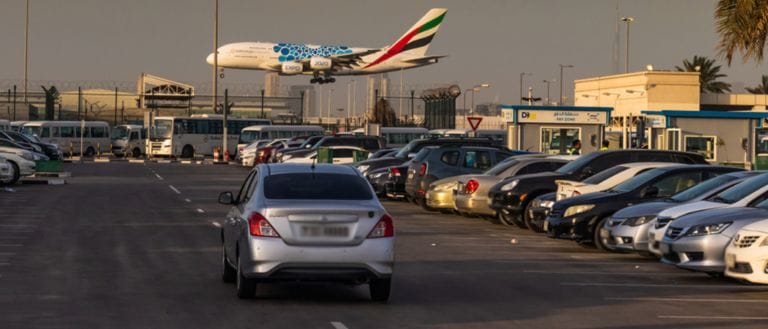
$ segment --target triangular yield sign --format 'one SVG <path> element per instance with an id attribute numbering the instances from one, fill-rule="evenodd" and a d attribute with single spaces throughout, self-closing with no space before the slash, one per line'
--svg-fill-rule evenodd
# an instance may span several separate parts
<path id="1" fill-rule="evenodd" d="M 479 125 L 483 119 L 482 117 L 467 117 L 469 124 L 473 131 L 476 131 Z"/>

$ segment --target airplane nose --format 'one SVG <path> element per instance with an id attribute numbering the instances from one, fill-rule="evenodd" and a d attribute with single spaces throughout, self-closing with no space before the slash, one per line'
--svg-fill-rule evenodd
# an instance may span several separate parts
<path id="1" fill-rule="evenodd" d="M 206 61 L 208 64 L 213 65 L 214 63 L 214 54 L 212 53 L 207 56 Z"/>

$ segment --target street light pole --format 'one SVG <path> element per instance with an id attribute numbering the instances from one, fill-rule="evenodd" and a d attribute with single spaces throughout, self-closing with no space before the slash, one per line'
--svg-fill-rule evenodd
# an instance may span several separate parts
<path id="1" fill-rule="evenodd" d="M 25 25 L 25 39 L 24 62 L 24 84 L 23 88 L 24 94 L 24 103 L 27 104 L 28 100 L 27 101 L 28 85 L 28 58 L 29 46 L 28 48 L 29 40 L 29 0 L 26 0 Z"/>
<path id="2" fill-rule="evenodd" d="M 218 38 L 219 0 L 214 0 L 214 25 L 213 48 L 213 87 L 212 108 L 215 113 L 217 105 L 218 81 Z"/>
<path id="3" fill-rule="evenodd" d="M 630 33 L 630 27 L 631 23 L 635 21 L 634 17 L 624 17 L 620 20 L 626 23 L 626 30 L 625 51 L 625 73 L 629 73 L 629 51 L 630 39 L 629 41 Z"/>
<path id="4" fill-rule="evenodd" d="M 550 87 L 551 83 L 556 82 L 556 80 L 543 80 L 544 84 L 545 82 L 547 86 L 547 95 L 545 105 L 550 105 Z"/>
<path id="5" fill-rule="evenodd" d="M 566 102 L 564 102 L 563 89 L 563 69 L 566 68 L 571 68 L 575 67 L 573 65 L 569 65 L 559 64 L 560 68 L 560 90 L 559 101 L 558 105 L 562 105 Z"/>
<path id="6" fill-rule="evenodd" d="M 530 76 L 534 75 L 531 73 L 527 73 L 523 72 L 521 73 L 520 74 L 520 83 L 519 88 L 520 86 L 519 95 L 520 95 L 519 100 L 519 101 L 522 106 L 523 96 L 523 79 L 526 75 Z"/>

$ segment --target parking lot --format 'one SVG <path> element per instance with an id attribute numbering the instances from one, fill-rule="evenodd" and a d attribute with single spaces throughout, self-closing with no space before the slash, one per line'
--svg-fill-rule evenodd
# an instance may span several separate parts
<path id="1" fill-rule="evenodd" d="M 531 232 L 492 224 L 484 220 L 428 212 L 406 202 L 384 201 L 385 206 L 395 219 L 397 242 L 393 297 L 387 305 L 370 301 L 365 287 L 315 283 L 276 283 L 259 286 L 257 299 L 246 301 L 236 299 L 233 287 L 220 281 L 220 250 L 219 227 L 228 207 L 216 203 L 219 191 L 237 191 L 248 169 L 233 166 L 112 162 L 65 164 L 65 170 L 73 173 L 65 185 L 21 185 L 0 192 L 0 327 L 5 328 L 350 328 L 716 328 L 720 327 L 765 328 L 768 287 L 746 285 L 726 279 L 713 279 L 704 274 L 688 272 L 632 254 L 610 254 Z"/>

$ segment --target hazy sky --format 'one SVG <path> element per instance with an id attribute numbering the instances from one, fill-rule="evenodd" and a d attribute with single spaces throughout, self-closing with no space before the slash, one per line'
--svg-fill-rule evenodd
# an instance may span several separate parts
<path id="1" fill-rule="evenodd" d="M 566 96 L 571 94 L 573 79 L 613 73 L 612 54 L 616 15 L 616 0 L 469 0 L 447 1 L 405 0 L 279 0 L 275 1 L 221 0 L 220 44 L 241 41 L 275 41 L 342 44 L 377 48 L 391 43 L 431 7 L 446 7 L 449 11 L 428 53 L 450 55 L 437 65 L 406 71 L 406 84 L 426 84 L 456 81 L 466 88 L 480 82 L 490 83 L 493 87 L 477 94 L 477 102 L 493 100 L 510 103 L 517 101 L 520 71 L 535 73 L 524 83 L 534 87 L 539 95 L 547 91 L 543 79 L 559 79 L 559 63 L 576 65 L 566 72 Z M 135 81 L 140 72 L 147 72 L 185 82 L 210 82 L 211 68 L 204 61 L 212 46 L 212 0 L 30 0 L 30 80 L 80 81 L 85 80 Z M 631 29 L 630 61 L 634 70 L 652 63 L 656 69 L 669 69 L 695 54 L 713 57 L 717 38 L 714 30 L 713 11 L 716 0 L 620 0 L 621 15 L 635 16 L 636 20 Z M 0 82 L 21 79 L 23 73 L 24 0 L 3 0 L 0 18 Z M 757 85 L 761 74 L 766 74 L 766 65 L 742 64 L 739 59 L 732 67 L 723 66 L 728 81 Z M 226 81 L 263 83 L 262 72 L 228 70 Z M 285 77 L 282 84 L 307 84 L 310 77 Z M 346 78 L 341 78 L 334 88 L 346 90 Z M 335 103 L 346 103 L 346 96 L 338 92 Z M 552 85 L 552 99 L 556 98 L 558 83 Z M 394 81 L 399 80 L 399 73 L 393 73 Z"/>

